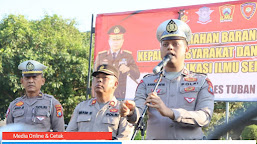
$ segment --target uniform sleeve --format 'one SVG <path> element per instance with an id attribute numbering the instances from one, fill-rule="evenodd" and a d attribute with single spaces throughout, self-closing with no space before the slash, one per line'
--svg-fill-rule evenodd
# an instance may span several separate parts
<path id="1" fill-rule="evenodd" d="M 141 81 L 138 85 L 135 96 L 134 100 L 136 105 L 136 108 L 132 116 L 128 117 L 127 118 L 128 122 L 132 123 L 136 123 L 139 119 L 146 105 L 144 104 L 146 100 L 147 96 L 146 85 L 142 79 Z"/>
<path id="2" fill-rule="evenodd" d="M 65 130 L 64 126 L 64 122 L 63 109 L 59 101 L 53 98 L 52 97 L 53 102 L 52 106 L 51 119 L 51 127 L 54 132 L 63 132 Z"/>
<path id="3" fill-rule="evenodd" d="M 130 140 L 133 132 L 133 125 L 129 123 L 126 119 L 127 118 L 121 117 L 119 123 L 118 131 L 117 132 L 117 137 L 115 137 L 119 140 Z"/>
<path id="4" fill-rule="evenodd" d="M 78 119 L 78 109 L 79 105 L 77 106 L 76 107 L 73 113 L 69 123 L 66 129 L 67 132 L 77 132 L 78 130 L 77 117 Z"/>
<path id="5" fill-rule="evenodd" d="M 130 68 L 129 75 L 133 80 L 137 80 L 140 76 L 140 72 L 136 64 L 132 55 L 130 56 L 131 58 L 130 57 L 128 66 Z"/>
<path id="6" fill-rule="evenodd" d="M 214 107 L 214 96 L 212 90 L 212 85 L 210 81 L 206 81 L 206 79 L 203 85 L 198 94 L 196 104 L 195 111 L 188 111 L 184 109 L 180 108 L 172 109 L 174 113 L 175 119 L 173 120 L 184 126 L 200 127 L 207 126 L 211 120 L 212 115 Z"/>
<path id="7" fill-rule="evenodd" d="M 6 112 L 6 124 L 14 123 L 14 121 L 11 111 L 13 110 L 11 108 L 12 104 L 13 103 L 11 103 L 8 108 Z"/>

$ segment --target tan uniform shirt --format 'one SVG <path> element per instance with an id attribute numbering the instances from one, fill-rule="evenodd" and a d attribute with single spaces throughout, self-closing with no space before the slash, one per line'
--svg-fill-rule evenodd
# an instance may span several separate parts
<path id="1" fill-rule="evenodd" d="M 96 99 L 92 99 L 84 101 L 77 105 L 74 111 L 71 119 L 66 130 L 67 131 L 89 132 L 112 132 L 112 136 L 117 138 L 118 139 L 130 139 L 132 135 L 133 129 L 133 127 L 131 123 L 130 125 L 126 119 L 126 118 L 120 116 L 119 113 L 119 107 L 120 103 L 114 96 L 113 99 L 100 109 L 98 102 L 97 103 Z"/>
<path id="2" fill-rule="evenodd" d="M 189 72 L 187 69 L 183 69 L 182 73 L 178 76 L 171 80 L 165 78 L 165 74 L 156 90 L 157 94 L 162 100 L 166 106 L 173 110 L 175 118 L 174 120 L 167 117 L 163 117 L 155 108 L 148 108 L 147 134 L 147 139 L 202 139 L 203 137 L 202 127 L 208 125 L 211 120 L 211 118 L 214 106 L 214 97 L 213 93 L 212 84 L 206 75 Z M 148 93 L 152 92 L 156 84 L 159 77 L 159 73 L 158 75 L 152 75 L 144 78 L 139 84 L 136 92 L 135 101 L 137 107 L 136 111 L 132 117 L 128 117 L 128 121 L 133 122 L 137 121 L 141 114 L 145 106 L 144 103 Z"/>
<path id="3" fill-rule="evenodd" d="M 37 97 L 33 98 L 29 98 L 26 96 L 21 97 L 17 98 L 13 101 L 10 104 L 6 114 L 7 121 L 6 122 L 7 124 L 14 123 L 23 123 L 34 126 L 37 131 L 48 132 L 52 130 L 55 132 L 63 132 L 64 130 L 64 126 L 63 109 L 61 105 L 58 100 L 56 100 L 53 96 L 41 93 Z"/>
<path id="4" fill-rule="evenodd" d="M 103 51 L 98 53 L 95 63 L 94 69 L 96 70 L 97 66 L 101 65 L 102 64 L 107 64 L 112 65 L 119 70 L 119 67 L 123 64 L 129 67 L 130 69 L 128 72 L 124 73 L 121 72 L 120 71 L 118 81 L 119 79 L 119 84 L 114 94 L 115 95 L 117 99 L 121 100 L 125 100 L 124 99 L 126 95 L 126 88 L 127 76 L 129 76 L 135 81 L 139 78 L 140 74 L 140 72 L 135 62 L 131 52 L 126 50 L 120 50 L 116 57 L 117 58 L 113 58 L 112 53 L 109 51 Z"/>

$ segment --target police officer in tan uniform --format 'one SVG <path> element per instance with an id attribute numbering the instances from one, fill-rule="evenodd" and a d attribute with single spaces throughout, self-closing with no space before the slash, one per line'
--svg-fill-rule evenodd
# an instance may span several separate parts
<path id="1" fill-rule="evenodd" d="M 6 114 L 6 124 L 15 123 L 24 123 L 29 125 L 34 126 L 37 131 L 47 132 L 52 131 L 56 132 L 60 132 L 64 131 L 64 126 L 63 109 L 59 101 L 55 99 L 52 95 L 45 94 L 40 91 L 41 87 L 45 83 L 45 79 L 43 76 L 43 71 L 47 67 L 37 61 L 29 60 L 22 63 L 18 66 L 18 69 L 22 70 L 22 74 L 21 83 L 25 90 L 25 95 L 17 98 L 13 101 L 10 104 Z"/>
<path id="2" fill-rule="evenodd" d="M 96 82 L 94 84 L 94 89 L 96 93 L 96 97 L 82 102 L 76 106 L 71 119 L 66 130 L 67 131 L 90 132 L 112 132 L 113 139 L 121 139 L 123 140 L 130 139 L 133 129 L 133 125 L 129 124 L 127 120 L 119 115 L 119 111 L 120 101 L 117 100 L 113 94 L 118 85 L 118 78 L 119 76 L 118 71 L 114 66 L 108 65 L 103 64 L 103 65 L 98 66 L 97 70 L 92 74 L 95 78 Z"/>
<path id="3" fill-rule="evenodd" d="M 119 25 L 114 25 L 116 26 L 111 27 L 109 31 L 108 30 L 109 37 L 109 41 L 110 49 L 108 50 L 103 51 L 99 52 L 96 58 L 95 65 L 95 71 L 97 67 L 98 66 L 102 64 L 107 64 L 112 65 L 119 70 L 120 75 L 119 76 L 119 85 L 114 94 L 115 95 L 117 99 L 124 100 L 124 99 L 126 95 L 126 88 L 127 76 L 128 76 L 135 81 L 139 78 L 140 74 L 139 70 L 135 62 L 131 52 L 122 48 L 122 47 L 124 40 L 124 33 L 126 32 L 125 28 Z"/>
<path id="4" fill-rule="evenodd" d="M 184 67 L 185 56 L 189 49 L 188 45 L 191 35 L 191 31 L 188 25 L 180 20 L 172 19 L 162 22 L 157 30 L 157 39 L 161 42 L 161 47 L 160 49 L 162 58 L 168 54 L 172 54 L 172 57 L 164 68 L 163 75 L 164 75 L 155 92 L 153 90 L 161 73 L 149 75 L 143 78 L 137 88 L 134 101 L 125 101 L 121 107 L 121 115 L 126 116 L 129 122 L 133 123 L 137 122 L 145 106 L 145 104 L 149 106 L 148 112 L 147 131 L 147 139 L 169 139 L 182 140 L 205 139 L 202 131 L 202 127 L 207 126 L 211 120 L 214 106 L 214 100 L 213 87 L 211 81 L 208 79 L 206 74 L 203 74 L 191 72 Z"/>

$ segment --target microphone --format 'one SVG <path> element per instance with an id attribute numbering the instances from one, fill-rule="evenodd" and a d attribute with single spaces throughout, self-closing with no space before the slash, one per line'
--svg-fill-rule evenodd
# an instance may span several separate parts
<path id="1" fill-rule="evenodd" d="M 166 67 L 166 65 L 168 62 L 168 60 L 169 62 L 172 57 L 172 54 L 167 54 L 163 59 L 158 65 L 154 67 L 153 72 L 155 74 L 159 73 L 162 69 L 165 65 Z"/>

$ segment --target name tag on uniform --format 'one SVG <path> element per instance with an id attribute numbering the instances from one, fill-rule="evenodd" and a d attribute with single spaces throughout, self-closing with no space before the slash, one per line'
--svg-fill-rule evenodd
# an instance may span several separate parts
<path id="1" fill-rule="evenodd" d="M 106 116 L 117 117 L 120 115 L 117 113 L 106 113 Z"/>
<path id="2" fill-rule="evenodd" d="M 18 106 L 20 107 L 15 107 L 14 110 L 19 109 L 24 109 L 24 106 Z"/>
<path id="3" fill-rule="evenodd" d="M 87 114 L 91 115 L 92 113 L 93 112 L 83 111 L 79 111 L 79 114 Z"/>

